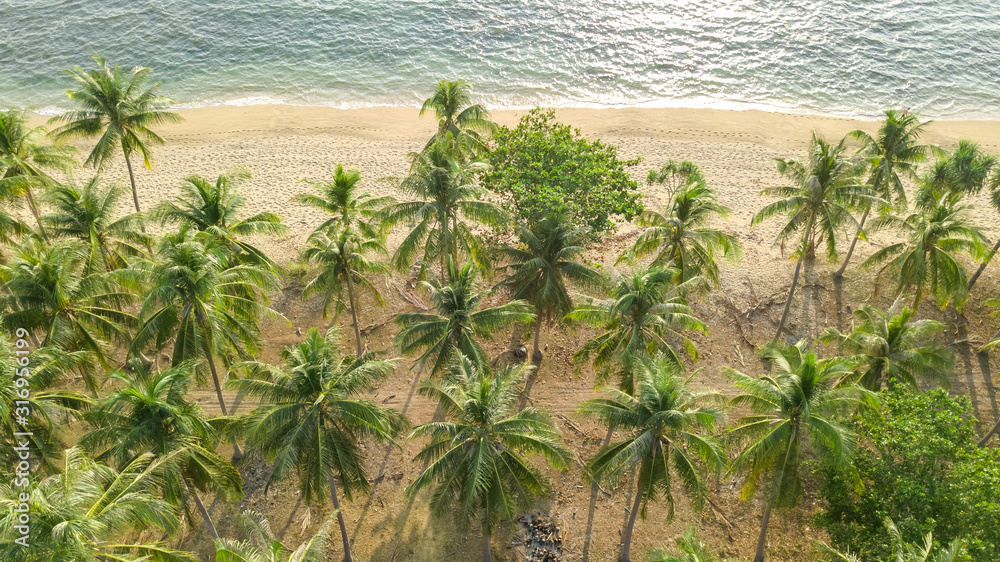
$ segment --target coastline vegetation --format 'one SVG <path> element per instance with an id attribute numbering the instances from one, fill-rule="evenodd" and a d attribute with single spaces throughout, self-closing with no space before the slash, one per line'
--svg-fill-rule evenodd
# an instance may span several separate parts
<path id="1" fill-rule="evenodd" d="M 955 368 L 952 336 L 926 313 L 931 303 L 959 314 L 970 300 L 999 303 L 972 290 L 996 251 L 974 218 L 970 196 L 985 193 L 1000 210 L 1000 165 L 970 140 L 947 151 L 919 143 L 925 124 L 908 112 L 890 110 L 875 136 L 858 131 L 833 142 L 813 134 L 803 159 L 777 159 L 776 170 L 789 184 L 762 192 L 777 199 L 756 212 L 751 224 L 782 220 L 775 244 L 788 251 L 796 269 L 773 340 L 759 344 L 761 362 L 726 369 L 731 386 L 715 390 L 704 386 L 698 342 L 713 326 L 692 306 L 720 287 L 719 263 L 739 261 L 742 249 L 735 233 L 708 225 L 730 211 L 694 163 L 670 161 L 649 172 L 648 182 L 669 193 L 659 210 L 645 205 L 629 170 L 641 161 L 618 159 L 617 149 L 556 121 L 554 111 L 533 110 L 514 128 L 496 126 L 464 80 L 441 81 L 419 112 L 433 113 L 439 124 L 399 185 L 410 201 L 365 193 L 360 173 L 344 164 L 295 200 L 324 213 L 300 253 L 307 274 L 302 298 L 319 297 L 329 328 L 309 327 L 275 365 L 260 361 L 264 320 L 281 316 L 270 305 L 291 274 L 255 242 L 289 230 L 275 212 L 245 213 L 244 169 L 185 179 L 179 199 L 140 206 L 131 162 L 138 154 L 149 168 L 160 125 L 177 121 L 146 67 L 125 71 L 97 56 L 94 69 L 73 68 L 75 110 L 61 116 L 59 129 L 29 128 L 22 110 L 0 112 L 0 363 L 0 456 L 13 461 L 18 444 L 19 356 L 5 340 L 18 329 L 28 330 L 33 347 L 29 380 L 32 464 L 30 549 L 15 543 L 20 489 L 0 478 L 0 556 L 6 561 L 196 560 L 185 548 L 186 527 L 206 530 L 217 560 L 356 560 L 347 522 L 354 519 L 355 499 L 372 489 L 375 445 L 418 451 L 411 459 L 422 467 L 405 494 L 482 536 L 481 560 L 495 559 L 498 530 L 510 528 L 553 490 L 545 471 L 575 471 L 592 490 L 629 497 L 617 560 L 722 560 L 691 528 L 675 544 L 636 556 L 631 552 L 636 520 L 660 501 L 674 514 L 675 494 L 699 511 L 727 492 L 719 480 L 738 483 L 740 500 L 760 500 L 756 550 L 738 555 L 761 562 L 768 557 L 768 524 L 776 509 L 796 510 L 807 491 L 821 502 L 814 519 L 829 540 L 814 545 L 819 560 L 992 560 L 1000 556 L 1000 456 L 993 447 L 1000 420 L 986 420 L 979 436 L 968 400 L 941 389 Z M 828 329 L 813 342 L 786 323 L 804 263 L 811 267 L 819 250 L 836 265 L 843 241 L 852 242 L 834 279 L 848 272 L 856 245 L 881 231 L 897 239 L 854 267 L 875 271 L 898 301 L 893 307 L 857 306 L 851 330 Z M 570 351 L 578 370 L 588 369 L 602 397 L 579 404 L 575 415 L 599 422 L 608 432 L 598 452 L 583 460 L 554 423 L 557 414 L 531 399 L 531 384 L 548 351 L 539 344 L 543 323 L 587 330 L 583 346 Z M 266 488 L 292 480 L 308 506 L 334 506 L 319 532 L 294 550 L 281 543 L 262 514 L 247 511 L 221 529 L 206 500 L 233 506 L 243 499 L 246 459 L 267 463 Z M 388 276 L 406 277 L 421 305 L 395 313 L 393 349 L 368 349 L 363 300 L 385 306 L 382 286 Z M 438 404 L 436 419 L 417 425 L 372 395 L 403 364 L 413 364 L 414 389 Z M 642 232 L 611 268 L 588 262 L 587 247 L 610 237 L 619 222 L 635 220 Z M 120 153 L 128 166 L 134 212 L 121 212 L 128 188 L 103 183 L 100 168 Z M 210 379 L 222 416 L 210 417 L 189 398 L 190 387 Z M 512 350 L 531 338 L 530 351 L 493 357 L 484 344 L 512 332 Z M 348 310 L 354 345 L 342 348 L 335 323 Z M 98 138 L 82 164 L 67 138 Z M 223 390 L 255 402 L 240 414 Z M 80 183 L 72 173 L 84 165 L 99 172 Z M 218 449 L 232 443 L 231 461 Z"/>

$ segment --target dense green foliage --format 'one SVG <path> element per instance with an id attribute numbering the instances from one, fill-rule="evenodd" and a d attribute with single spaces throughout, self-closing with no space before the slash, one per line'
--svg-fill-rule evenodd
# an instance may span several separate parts
<path id="1" fill-rule="evenodd" d="M 834 546 L 847 547 L 865 559 L 884 560 L 894 554 L 894 542 L 883 521 L 888 516 L 895 522 L 905 542 L 917 543 L 929 532 L 942 544 L 963 537 L 973 560 L 994 560 L 1000 556 L 1000 528 L 990 523 L 1000 517 L 1000 451 L 976 447 L 975 419 L 971 417 L 971 404 L 965 396 L 952 398 L 942 390 L 932 390 L 923 395 L 900 386 L 882 392 L 883 407 L 881 412 L 865 412 L 856 426 L 860 442 L 854 465 L 863 487 L 859 492 L 852 474 L 825 465 L 821 470 L 823 480 L 821 491 L 827 505 L 816 521 L 829 532 Z"/>
<path id="2" fill-rule="evenodd" d="M 630 221 L 643 211 L 636 182 L 631 179 L 627 169 L 639 163 L 639 159 L 619 160 L 617 147 L 584 137 L 579 130 L 555 121 L 555 111 L 536 109 L 523 116 L 516 128 L 502 127 L 493 134 L 490 157 L 491 169 L 479 175 L 482 185 L 500 196 L 503 202 L 510 205 L 519 222 L 532 225 L 553 214 L 566 216 L 577 225 L 589 227 L 595 237 L 615 229 L 615 220 Z"/>

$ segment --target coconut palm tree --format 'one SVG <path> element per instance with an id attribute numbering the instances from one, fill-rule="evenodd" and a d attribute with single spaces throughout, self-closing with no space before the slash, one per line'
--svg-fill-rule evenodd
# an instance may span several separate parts
<path id="1" fill-rule="evenodd" d="M 634 372 L 635 396 L 616 389 L 608 389 L 608 398 L 591 399 L 578 408 L 578 414 L 598 418 L 612 430 L 623 434 L 623 440 L 606 445 L 587 464 L 587 472 L 592 478 L 619 485 L 631 475 L 636 475 L 636 490 L 634 500 L 622 538 L 621 562 L 629 562 L 633 530 L 637 515 L 646 516 L 648 504 L 662 497 L 668 505 L 667 521 L 672 520 L 674 501 L 671 484 L 674 475 L 679 478 L 686 495 L 696 510 L 700 510 L 708 493 L 700 464 L 717 473 L 725 467 L 726 457 L 718 443 L 703 433 L 712 430 L 723 411 L 706 405 L 704 400 L 715 393 L 694 393 L 687 387 L 690 377 L 684 380 L 682 368 L 673 360 L 662 356 L 641 357 L 631 363 Z"/>
<path id="2" fill-rule="evenodd" d="M 825 243 L 827 256 L 831 261 L 837 258 L 836 233 L 846 225 L 857 229 L 857 222 L 852 216 L 853 209 L 868 208 L 881 202 L 859 178 L 863 168 L 845 156 L 845 139 L 833 145 L 813 133 L 809 148 L 807 161 L 775 159 L 779 173 L 793 181 L 795 185 L 764 189 L 760 194 L 783 198 L 765 206 L 754 215 L 750 225 L 756 225 L 778 215 L 785 215 L 788 219 L 774 242 L 782 247 L 790 240 L 795 240 L 795 249 L 791 257 L 796 260 L 796 268 L 784 311 L 775 334 L 775 340 L 781 336 L 791 305 L 803 259 L 812 259 L 818 246 Z"/>
<path id="3" fill-rule="evenodd" d="M 754 378 L 733 370 L 728 370 L 735 386 L 742 392 L 730 401 L 730 406 L 750 410 L 753 414 L 742 419 L 729 432 L 733 442 L 742 449 L 731 464 L 730 473 L 745 473 L 741 499 L 747 500 L 754 496 L 759 482 L 770 480 L 765 489 L 762 520 L 754 562 L 764 562 L 767 529 L 772 509 L 783 506 L 795 506 L 803 492 L 799 469 L 807 450 L 834 466 L 849 468 L 856 441 L 855 432 L 839 422 L 838 417 L 850 414 L 861 402 L 874 400 L 874 395 L 853 384 L 837 384 L 849 371 L 849 365 L 841 357 L 819 361 L 813 352 L 805 350 L 805 341 L 784 350 L 764 353 L 774 366 L 772 374 Z"/>
<path id="4" fill-rule="evenodd" d="M 913 320 L 913 310 L 905 307 L 897 312 L 894 307 L 885 313 L 867 304 L 862 304 L 852 312 L 859 324 L 848 334 L 829 327 L 818 341 L 825 343 L 836 343 L 849 362 L 855 366 L 854 373 L 846 379 L 874 392 L 880 390 L 883 383 L 905 383 L 917 388 L 917 379 L 932 379 L 947 383 L 947 378 L 954 365 L 954 358 L 949 348 L 938 342 L 935 338 L 946 328 L 943 323 L 932 320 Z"/>
<path id="5" fill-rule="evenodd" d="M 919 140 L 929 122 L 921 123 L 916 115 L 907 111 L 888 110 L 884 113 L 885 119 L 874 137 L 862 130 L 851 131 L 848 135 L 864 144 L 859 152 L 864 155 L 868 171 L 868 185 L 874 194 L 884 201 L 892 201 L 896 209 L 904 209 L 908 207 L 903 181 L 904 177 L 916 179 L 916 166 L 925 160 L 929 146 L 918 144 Z M 838 277 L 842 276 L 850 260 L 858 240 L 864 235 L 864 226 L 871 211 L 871 206 L 865 206 L 857 231 L 842 265 L 833 276 Z"/>
<path id="6" fill-rule="evenodd" d="M 358 358 L 363 354 L 357 303 L 360 293 L 370 295 L 379 306 L 385 307 L 385 300 L 371 279 L 375 275 L 388 274 L 391 270 L 388 264 L 367 258 L 366 254 L 388 253 L 378 238 L 370 238 L 347 227 L 332 226 L 328 232 L 317 231 L 310 235 L 302 255 L 306 261 L 319 263 L 321 270 L 305 287 L 302 294 L 303 299 L 315 294 L 323 295 L 323 313 L 325 319 L 333 305 L 333 323 L 341 311 L 349 309 L 352 317 Z"/>
<path id="7" fill-rule="evenodd" d="M 648 552 L 645 562 L 719 562 L 719 558 L 715 554 L 698 536 L 696 529 L 692 526 L 687 526 L 680 537 L 675 540 L 677 554 L 669 554 L 663 550 L 653 550 Z"/>
<path id="8" fill-rule="evenodd" d="M 43 222 L 49 226 L 52 235 L 56 238 L 70 238 L 79 240 L 90 248 L 85 274 L 125 268 L 132 259 L 145 255 L 151 246 L 152 238 L 141 231 L 143 218 L 139 213 L 118 217 L 118 204 L 124 193 L 123 188 L 114 184 L 102 187 L 98 176 L 94 176 L 80 187 L 70 184 L 55 184 L 48 190 L 45 199 L 53 208 L 52 212 L 43 217 Z"/>
<path id="9" fill-rule="evenodd" d="M 674 267 L 679 273 L 679 283 L 700 275 L 719 287 L 717 255 L 733 261 L 739 258 L 742 248 L 735 235 L 706 226 L 715 216 L 726 218 L 731 210 L 718 202 L 715 190 L 709 186 L 699 168 L 689 161 L 677 162 L 671 160 L 659 170 L 651 170 L 647 179 L 649 185 L 658 185 L 667 189 L 666 202 L 659 211 L 646 208 L 638 219 L 638 225 L 645 228 L 630 251 L 621 257 L 618 262 L 641 259 L 655 253 L 651 266 Z"/>
<path id="10" fill-rule="evenodd" d="M 37 239 L 27 239 L 18 249 L 18 254 L 8 265 L 0 266 L 0 276 L 5 282 L 6 293 L 0 293 L 0 309 L 7 311 L 0 319 L 0 326 L 11 332 L 21 327 L 33 334 L 44 333 L 40 346 L 54 346 L 67 351 L 87 350 L 91 352 L 104 368 L 108 368 L 107 353 L 109 345 L 128 343 L 137 318 L 125 310 L 135 301 L 135 296 L 124 290 L 113 275 L 102 273 L 85 274 L 89 256 L 88 249 L 78 242 L 70 241 L 48 246 Z"/>
<path id="11" fill-rule="evenodd" d="M 573 302 L 566 283 L 572 283 L 581 288 L 592 290 L 602 288 L 605 283 L 603 276 L 596 270 L 581 262 L 587 228 L 573 228 L 562 216 L 550 216 L 540 221 L 532 228 L 522 225 L 516 227 L 520 243 L 518 247 L 504 246 L 498 250 L 507 270 L 514 271 L 500 283 L 511 289 L 512 299 L 528 301 L 535 309 L 535 326 L 532 359 L 537 367 L 542 358 L 539 346 L 541 323 L 560 320 L 573 309 Z"/>
<path id="12" fill-rule="evenodd" d="M 997 157 L 983 152 L 977 143 L 970 140 L 960 140 L 956 147 L 949 153 L 939 153 L 940 157 L 928 172 L 924 183 L 927 188 L 922 191 L 925 195 L 935 198 L 944 192 L 968 196 L 978 194 L 989 185 L 991 174 L 997 167 Z"/>
<path id="13" fill-rule="evenodd" d="M 97 68 L 86 70 L 78 66 L 66 71 L 77 84 L 77 89 L 66 91 L 70 99 L 77 103 L 79 108 L 55 117 L 50 122 L 66 123 L 54 131 L 57 139 L 100 137 L 84 163 L 100 170 L 120 151 L 124 156 L 129 175 L 136 212 L 141 212 L 131 158 L 136 153 L 141 154 L 146 168 L 152 169 L 152 146 L 166 143 L 153 129 L 163 124 L 180 122 L 184 119 L 178 114 L 166 110 L 174 101 L 158 94 L 159 84 L 146 88 L 153 69 L 136 66 L 130 72 L 108 63 L 104 57 L 93 56 Z"/>
<path id="14" fill-rule="evenodd" d="M 96 455 L 95 460 L 124 468 L 144 455 L 151 454 L 158 458 L 170 455 L 173 461 L 164 469 L 161 490 L 164 498 L 183 509 L 189 521 L 193 520 L 188 505 L 194 502 L 212 538 L 218 540 L 218 533 L 199 495 L 211 492 L 225 501 L 236 502 L 243 498 L 242 479 L 238 471 L 214 450 L 218 440 L 218 434 L 204 417 L 200 406 L 186 401 L 193 364 L 186 362 L 160 373 L 134 359 L 128 370 L 114 373 L 108 377 L 121 385 L 97 408 L 86 413 L 86 418 L 94 428 L 80 439 L 80 445 Z"/>
<path id="15" fill-rule="evenodd" d="M 267 294 L 279 288 L 275 274 L 264 267 L 252 264 L 244 264 L 227 267 L 228 252 L 214 237 L 182 227 L 182 232 L 174 239 L 163 240 L 155 261 L 147 260 L 139 262 L 131 269 L 136 279 L 149 287 L 139 315 L 141 323 L 131 343 L 130 356 L 138 356 L 149 348 L 160 351 L 173 341 L 171 366 L 176 367 L 189 360 L 198 360 L 196 373 L 203 378 L 205 364 L 209 368 L 222 414 L 228 415 L 216 364 L 216 357 L 228 366 L 235 357 L 246 359 L 260 349 L 260 320 L 264 314 L 278 314 L 267 307 Z M 234 444 L 237 457 L 242 456 L 239 447 Z"/>
<path id="16" fill-rule="evenodd" d="M 14 246 L 25 236 L 31 233 L 31 229 L 24 222 L 8 213 L 8 212 L 0 208 L 0 265 L 6 264 L 8 259 L 2 246 Z"/>
<path id="17" fill-rule="evenodd" d="M 356 492 L 367 492 L 369 488 L 361 439 L 372 439 L 379 442 L 392 442 L 404 427 L 405 419 L 395 411 L 361 398 L 394 370 L 396 361 L 377 359 L 371 352 L 360 357 L 342 357 L 337 350 L 336 330 L 330 330 L 324 335 L 312 327 L 298 346 L 286 348 L 282 354 L 286 367 L 285 371 L 259 364 L 244 364 L 252 374 L 245 378 L 230 381 L 226 385 L 261 401 L 261 405 L 239 423 L 237 430 L 246 436 L 250 450 L 261 453 L 273 465 L 273 469 L 265 489 L 293 474 L 297 475 L 302 495 L 307 504 L 318 500 L 328 491 L 338 518 L 346 561 L 353 561 L 350 543 L 338 496 L 338 482 L 344 497 L 351 501 Z"/>
<path id="18" fill-rule="evenodd" d="M 478 156 L 488 152 L 485 142 L 486 138 L 496 130 L 496 124 L 490 120 L 490 114 L 484 106 L 471 103 L 472 84 L 464 79 L 459 78 L 454 81 L 443 80 L 439 82 L 433 95 L 423 102 L 419 115 L 432 110 L 439 121 L 437 135 L 428 142 L 428 148 L 439 138 L 449 133 L 454 137 L 469 145 Z"/>
<path id="19" fill-rule="evenodd" d="M 663 354 L 679 365 L 681 360 L 672 347 L 679 342 L 693 360 L 698 358 L 697 349 L 685 332 L 696 331 L 707 333 L 709 328 L 693 315 L 684 295 L 697 285 L 698 279 L 692 279 L 680 285 L 674 285 L 679 273 L 674 268 L 637 268 L 625 276 L 613 270 L 613 286 L 610 298 L 601 300 L 593 299 L 588 303 L 579 305 L 564 318 L 577 321 L 598 329 L 600 333 L 586 342 L 574 356 L 576 362 L 588 362 L 592 359 L 597 375 L 596 386 L 603 386 L 615 371 L 619 376 L 619 388 L 631 395 L 634 389 L 630 360 L 642 354 Z"/>
<path id="20" fill-rule="evenodd" d="M 487 167 L 484 162 L 475 160 L 467 162 L 460 158 L 455 140 L 448 132 L 423 152 L 412 155 L 414 162 L 413 171 L 402 181 L 401 188 L 417 196 L 417 200 L 398 203 L 386 206 L 384 220 L 389 228 L 404 220 L 413 224 L 411 231 L 399 245 L 393 258 L 394 267 L 406 271 L 419 257 L 423 268 L 437 260 L 440 264 L 442 281 L 446 273 L 446 261 L 449 256 L 456 261 L 469 256 L 485 275 L 490 271 L 490 261 L 486 247 L 473 232 L 470 223 L 497 228 L 507 225 L 508 214 L 491 202 L 482 199 L 486 194 L 484 189 L 473 183 L 473 175 Z"/>
<path id="21" fill-rule="evenodd" d="M 182 180 L 180 197 L 162 201 L 153 208 L 151 215 L 163 224 L 177 224 L 188 225 L 199 231 L 207 232 L 228 248 L 235 262 L 262 265 L 277 271 L 277 265 L 261 250 L 242 239 L 247 236 L 264 235 L 280 235 L 286 233 L 288 229 L 278 214 L 267 211 L 244 217 L 242 212 L 249 200 L 238 191 L 243 182 L 251 177 L 247 170 L 237 167 L 218 176 L 214 183 L 202 176 L 192 175 Z"/>
<path id="22" fill-rule="evenodd" d="M 889 245 L 879 250 L 862 263 L 863 268 L 882 266 L 877 273 L 879 278 L 887 272 L 896 280 L 895 295 L 913 290 L 915 294 L 911 309 L 917 310 L 925 294 L 931 294 L 942 309 L 953 303 L 960 311 L 968 296 L 969 281 L 967 271 L 958 258 L 962 253 L 981 260 L 987 254 L 987 240 L 971 215 L 972 206 L 964 204 L 961 193 L 942 192 L 935 196 L 930 195 L 931 188 L 925 186 L 916 210 L 905 218 L 890 216 L 881 217 L 872 223 L 872 232 L 888 228 L 902 231 L 905 241 Z"/>
<path id="23" fill-rule="evenodd" d="M 60 421 L 71 416 L 76 417 L 90 405 L 91 401 L 77 392 L 52 388 L 66 381 L 64 374 L 78 367 L 83 358 L 84 352 L 67 353 L 52 347 L 30 350 L 30 356 L 27 349 L 15 350 L 14 346 L 5 339 L 0 341 L 0 445 L 0 457 L 7 466 L 14 466 L 18 461 L 16 447 L 27 442 L 40 468 L 50 473 L 58 472 L 58 462 L 65 447 L 62 439 L 65 427 Z M 26 387 L 18 384 L 19 374 L 24 376 L 28 383 Z M 27 419 L 27 424 L 17 423 Z M 22 369 L 26 365 L 30 366 L 29 370 Z M 24 357 L 27 361 L 18 361 Z M 26 426 L 31 431 L 25 432 Z"/>
<path id="24" fill-rule="evenodd" d="M 514 413 L 515 404 L 527 366 L 507 366 L 495 373 L 467 357 L 457 355 L 450 367 L 447 382 L 423 381 L 418 392 L 438 402 L 449 421 L 426 423 L 415 428 L 410 438 L 430 438 L 413 460 L 429 464 L 405 490 L 412 497 L 424 488 L 433 487 L 430 505 L 432 512 L 439 516 L 453 514 L 458 525 L 463 526 L 478 518 L 482 525 L 484 562 L 491 560 L 489 538 L 501 519 L 511 521 L 528 509 L 536 498 L 545 496 L 550 488 L 542 472 L 529 461 L 527 455 L 542 455 L 554 468 L 563 469 L 571 463 L 571 453 L 562 442 L 557 429 L 544 414 L 530 407 Z"/>
<path id="25" fill-rule="evenodd" d="M 76 149 L 70 146 L 46 144 L 42 141 L 48 137 L 48 131 L 42 127 L 28 127 L 25 121 L 25 111 L 11 108 L 0 113 L 0 201 L 18 200 L 23 197 L 43 234 L 39 204 L 32 188 L 53 181 L 47 171 L 62 172 L 69 172 L 76 163 Z"/>
<path id="26" fill-rule="evenodd" d="M 101 562 L 112 560 L 123 562 L 138 562 L 150 560 L 165 562 L 194 562 L 198 559 L 192 554 L 171 549 L 158 542 L 146 542 L 141 539 L 143 533 L 152 530 L 173 535 L 180 525 L 172 507 L 160 497 L 164 469 L 171 459 L 156 459 L 150 454 L 140 456 L 120 471 L 88 459 L 76 446 L 64 451 L 62 472 L 53 474 L 41 480 L 30 490 L 28 502 L 22 502 L 20 496 L 25 490 L 5 482 L 0 485 L 0 559 L 11 562 L 71 561 L 78 562 Z M 20 524 L 15 509 L 27 503 L 31 521 L 28 548 L 14 541 L 21 534 L 13 529 Z"/>
<path id="27" fill-rule="evenodd" d="M 307 541 L 301 544 L 294 552 L 287 548 L 274 536 L 267 519 L 257 512 L 245 511 L 238 516 L 237 520 L 241 528 L 241 535 L 248 538 L 241 541 L 226 539 L 219 539 L 215 541 L 216 552 L 215 557 L 216 562 L 326 562 L 326 549 L 329 545 L 329 533 L 327 527 L 335 514 L 332 514 L 325 524 Z"/>
<path id="28" fill-rule="evenodd" d="M 451 284 L 443 286 L 436 280 L 422 283 L 430 294 L 433 310 L 429 312 L 405 313 L 396 314 L 394 320 L 402 328 L 395 338 L 403 353 L 408 354 L 423 350 L 415 365 L 425 366 L 431 364 L 430 376 L 441 374 L 457 353 L 463 354 L 479 369 L 485 369 L 489 364 L 489 358 L 476 339 L 490 338 L 493 334 L 514 324 L 535 320 L 531 305 L 521 300 L 515 300 L 500 306 L 482 309 L 480 305 L 490 292 L 481 289 L 477 281 L 477 271 L 470 263 L 459 269 L 449 257 L 448 265 Z"/>
<path id="29" fill-rule="evenodd" d="M 391 197 L 379 197 L 367 192 L 362 192 L 358 184 L 361 180 L 361 173 L 355 169 L 345 169 L 339 162 L 330 179 L 318 181 L 304 180 L 318 191 L 319 195 L 308 193 L 297 194 L 294 199 L 298 203 L 313 207 L 332 216 L 315 228 L 316 232 L 326 232 L 335 227 L 342 229 L 348 227 L 360 232 L 367 238 L 376 238 L 384 242 L 385 229 L 380 221 L 380 211 L 386 206 L 397 201 Z"/>

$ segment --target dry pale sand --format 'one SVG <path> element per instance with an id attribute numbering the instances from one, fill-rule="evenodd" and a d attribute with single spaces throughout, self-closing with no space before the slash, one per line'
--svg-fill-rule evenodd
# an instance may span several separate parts
<path id="1" fill-rule="evenodd" d="M 622 157 L 644 157 L 632 173 L 641 181 L 647 170 L 671 159 L 688 159 L 700 165 L 733 215 L 720 223 L 738 234 L 745 248 L 742 261 L 722 267 L 722 290 L 706 296 L 694 306 L 713 331 L 696 339 L 703 356 L 697 386 L 728 388 L 721 367 L 732 366 L 752 374 L 759 372 L 752 347 L 772 337 L 794 266 L 772 243 L 778 225 L 772 223 L 750 229 L 750 217 L 768 200 L 759 196 L 761 188 L 783 184 L 772 158 L 802 158 L 812 131 L 836 140 L 852 129 L 876 130 L 877 122 L 743 110 L 631 109 L 558 109 L 558 120 L 579 127 L 584 134 L 618 145 Z M 322 220 L 317 212 L 291 202 L 292 195 L 311 188 L 299 180 L 327 178 L 338 162 L 360 170 L 369 191 L 401 196 L 381 178 L 401 177 L 407 170 L 406 154 L 419 149 L 435 129 L 434 119 L 411 108 L 335 109 L 277 106 L 203 108 L 183 111 L 186 122 L 161 129 L 168 144 L 157 149 L 154 169 L 138 171 L 139 196 L 144 206 L 175 195 L 181 178 L 193 174 L 212 177 L 237 164 L 249 168 L 254 177 L 243 186 L 252 211 L 277 211 L 292 229 L 282 241 L 263 241 L 280 261 L 291 261 L 308 233 Z M 401 492 L 417 473 L 410 461 L 417 446 L 408 442 L 403 451 L 373 452 L 372 473 L 387 477 L 370 496 L 347 505 L 354 543 L 366 560 L 407 560 L 474 559 L 479 544 L 476 531 L 429 524 L 423 502 L 410 503 Z M 610 560 L 614 554 L 628 499 L 622 492 L 592 500 L 576 466 L 565 475 L 550 471 L 557 492 L 542 507 L 565 529 L 567 560 Z M 998 322 L 985 314 L 982 298 L 997 295 L 998 265 L 993 264 L 975 290 L 963 321 L 926 303 L 921 312 L 948 322 L 948 338 L 974 344 L 956 347 L 959 356 L 952 391 L 969 395 L 986 428 L 1000 415 L 992 379 L 997 370 L 995 359 L 975 354 L 975 345 L 992 335 Z M 723 480 L 713 491 L 733 528 L 711 513 L 695 516 L 681 500 L 677 520 L 667 526 L 664 505 L 651 506 L 649 519 L 638 523 L 633 551 L 639 559 L 646 548 L 670 543 L 688 523 L 696 523 L 711 543 L 731 557 L 751 553 L 760 516 L 756 502 L 736 502 L 735 482 Z M 795 299 L 789 328 L 800 337 L 815 338 L 825 327 L 851 328 L 850 307 L 868 301 L 887 307 L 885 291 L 876 297 L 874 275 L 851 268 L 843 285 L 831 282 L 832 267 L 820 261 L 805 270 L 803 284 Z M 542 343 L 550 346 L 531 393 L 537 404 L 569 417 L 579 402 L 594 396 L 592 373 L 575 371 L 570 358 L 587 334 L 561 329 L 543 331 Z M 771 560 L 809 560 L 809 540 L 821 537 L 806 519 L 817 499 L 807 496 L 804 511 L 778 516 L 772 524 Z M 302 303 L 293 290 L 275 296 L 274 304 L 290 321 L 270 324 L 264 360 L 276 361 L 281 346 L 301 340 L 295 329 L 324 324 L 315 304 Z M 986 151 L 1000 153 L 1000 121 L 950 121 L 931 124 L 924 139 L 946 148 L 962 138 L 977 140 Z M 290 544 L 314 531 L 322 519 L 315 513 L 306 521 L 287 498 L 295 493 L 285 486 L 288 495 L 264 498 L 261 491 L 251 493 L 245 503 L 292 527 L 286 540 Z M 415 424 L 430 420 L 435 407 L 413 392 L 414 376 L 403 367 L 381 387 L 377 399 L 404 410 Z M 411 305 L 394 296 L 388 310 L 364 309 L 362 323 L 374 326 L 367 340 L 372 349 L 391 348 L 391 314 Z M 558 421 L 575 452 L 584 459 L 595 452 L 603 433 L 595 424 L 578 420 L 578 427 Z M 610 242 L 590 250 L 608 264 L 637 232 L 625 224 Z M 992 240 L 1000 234 L 997 215 L 980 198 L 977 215 Z M 496 111 L 494 120 L 513 126 L 523 111 Z M 105 172 L 110 179 L 127 182 L 123 163 L 117 162 Z M 860 244 L 855 265 L 886 240 Z M 507 536 L 493 540 L 498 553 L 512 554 Z M 209 413 L 216 409 L 214 394 L 206 390 L 200 398 Z M 644 187 L 646 200 L 655 204 L 662 194 Z"/>

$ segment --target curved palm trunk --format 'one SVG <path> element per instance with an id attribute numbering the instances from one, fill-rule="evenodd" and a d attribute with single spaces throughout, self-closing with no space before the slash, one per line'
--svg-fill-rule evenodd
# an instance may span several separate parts
<path id="1" fill-rule="evenodd" d="M 795 269 L 792 283 L 783 313 L 774 338 L 776 340 L 780 338 L 791 306 L 792 300 L 797 284 L 803 259 L 805 258 L 801 255 Z"/>
<path id="2" fill-rule="evenodd" d="M 338 522 L 342 537 L 342 541 L 344 548 L 344 562 L 353 562 L 350 543 L 346 526 L 342 511 L 339 503 L 335 479 L 331 473 L 328 479 L 333 506 L 337 513 Z"/>
<path id="3" fill-rule="evenodd" d="M 1000 238 L 993 247 L 990 253 L 982 263 L 969 282 L 968 289 L 971 293 L 971 291 L 976 282 L 992 259 L 1000 249 Z"/>
<path id="4" fill-rule="evenodd" d="M 491 562 L 491 557 L 489 535 L 486 509 L 482 509 L 482 543 L 483 551 L 482 562 Z"/>
<path id="5" fill-rule="evenodd" d="M 143 211 L 139 207 L 139 193 L 135 187 L 135 174 L 132 170 L 132 161 L 127 150 L 125 152 L 125 166 L 128 167 L 128 179 L 132 186 L 132 202 L 135 203 L 135 212 L 140 213 Z M 139 225 L 143 232 L 146 232 L 146 227 L 140 220 Z"/>
<path id="6" fill-rule="evenodd" d="M 353 281 L 352 276 L 349 272 L 346 276 L 347 280 L 349 301 L 353 323 L 354 330 L 356 338 L 356 344 L 357 352 L 356 357 L 361 357 L 363 353 L 362 347 L 360 330 L 356 308 Z"/>
<path id="7" fill-rule="evenodd" d="M 542 355 L 540 349 L 540 330 L 542 322 L 541 316 L 536 314 L 536 324 L 534 334 L 532 360 L 533 363 L 536 367 L 540 365 L 542 360 Z"/>
<path id="8" fill-rule="evenodd" d="M 207 529 L 213 540 L 218 540 L 219 536 L 216 528 L 211 518 L 196 491 L 189 485 L 189 489 L 199 511 L 205 523 Z"/>
<path id="9" fill-rule="evenodd" d="M 850 261 L 858 241 L 863 231 L 864 226 L 870 212 L 870 208 L 866 209 L 861 218 L 857 232 L 853 240 L 843 263 L 841 267 L 834 273 L 834 277 L 838 278 L 843 276 L 843 274 L 847 266 Z"/>
<path id="10" fill-rule="evenodd" d="M 220 382 L 215 365 L 214 358 L 210 352 L 206 353 L 209 366 L 221 411 L 224 416 L 228 416 L 228 412 L 225 404 Z M 239 446 L 236 441 L 235 437 L 232 438 L 232 443 L 234 450 L 233 458 L 236 460 L 242 458 L 243 454 Z"/>
<path id="11" fill-rule="evenodd" d="M 776 501 L 779 488 L 787 466 L 792 446 L 795 441 L 797 434 L 797 426 L 795 426 L 788 442 L 785 459 L 780 470 L 776 471 L 770 496 L 765 504 L 755 557 L 753 562 L 764 562 L 765 558 L 766 534 L 772 509 Z"/>
<path id="12" fill-rule="evenodd" d="M 630 555 L 630 549 L 635 521 L 640 508 L 644 490 L 641 477 L 637 478 L 635 498 L 633 504 L 625 531 L 623 535 L 623 544 L 621 553 L 619 558 L 619 562 L 631 562 Z"/>
<path id="13" fill-rule="evenodd" d="M 997 422 L 992 428 L 977 444 L 980 447 L 985 447 L 986 445 L 992 437 L 994 435 L 1000 432 L 1000 418 L 998 418 Z"/>

